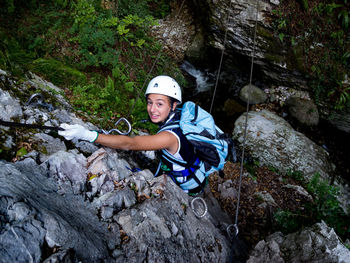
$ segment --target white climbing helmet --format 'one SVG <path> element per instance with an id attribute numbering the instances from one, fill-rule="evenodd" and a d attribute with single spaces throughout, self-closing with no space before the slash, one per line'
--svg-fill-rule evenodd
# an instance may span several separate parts
<path id="1" fill-rule="evenodd" d="M 182 101 L 182 96 L 181 89 L 178 83 L 172 78 L 168 76 L 161 75 L 152 79 L 149 83 L 146 90 L 145 94 L 147 97 L 147 95 L 152 93 L 165 95 L 175 99 L 181 103 Z"/>

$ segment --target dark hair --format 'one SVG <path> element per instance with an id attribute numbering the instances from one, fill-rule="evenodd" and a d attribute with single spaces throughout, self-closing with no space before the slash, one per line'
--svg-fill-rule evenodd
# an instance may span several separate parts
<path id="1" fill-rule="evenodd" d="M 171 108 L 172 109 L 175 102 L 179 103 L 180 102 L 176 99 L 166 95 L 163 96 L 166 96 L 169 100 L 169 101 Z M 146 97 L 146 101 L 147 101 L 149 94 L 147 94 Z"/>

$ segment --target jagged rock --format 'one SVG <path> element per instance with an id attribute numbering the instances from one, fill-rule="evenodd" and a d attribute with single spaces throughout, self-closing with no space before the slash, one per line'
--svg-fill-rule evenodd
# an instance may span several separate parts
<path id="1" fill-rule="evenodd" d="M 84 189 L 86 178 L 86 157 L 82 154 L 75 151 L 68 152 L 64 151 L 58 151 L 50 156 L 46 161 L 41 164 L 41 166 L 46 168 L 49 175 L 49 177 L 55 178 L 62 189 L 60 189 L 64 192 L 69 191 L 70 188 L 72 192 L 76 194 L 81 193 Z"/>
<path id="2" fill-rule="evenodd" d="M 255 247 L 246 263 L 281 262 L 279 263 L 290 262 L 310 262 L 327 263 L 331 262 L 338 263 L 346 263 L 350 262 L 350 250 L 343 245 L 341 241 L 335 233 L 333 229 L 329 227 L 322 221 L 322 222 L 298 232 L 284 236 L 280 231 L 271 235 L 264 240 L 260 241 Z"/>
<path id="3" fill-rule="evenodd" d="M 219 51 L 225 48 L 225 58 L 222 65 L 229 71 L 233 64 L 241 68 L 244 63 L 247 70 L 254 50 L 255 62 L 255 67 L 260 69 L 263 77 L 271 81 L 290 86 L 306 86 L 306 79 L 303 73 L 303 69 L 294 62 L 299 59 L 278 41 L 274 35 L 273 29 L 271 23 L 273 15 L 272 10 L 279 6 L 279 1 L 262 1 L 238 0 L 234 2 L 227 0 L 219 1 L 203 0 L 192 0 L 192 9 L 196 17 L 203 28 L 207 40 L 207 45 Z M 254 36 L 255 20 L 257 20 L 256 38 L 254 47 Z"/>
<path id="4" fill-rule="evenodd" d="M 259 192 L 255 193 L 255 196 L 263 201 L 263 202 L 259 207 L 267 208 L 266 207 L 268 206 L 277 207 L 277 205 L 275 201 L 271 195 L 271 194 L 265 191 L 261 192 Z"/>
<path id="5" fill-rule="evenodd" d="M 350 133 L 350 110 L 343 110 L 342 112 L 338 111 L 331 111 L 331 112 L 327 118 L 330 123 L 335 127 L 340 130 L 345 132 Z"/>
<path id="6" fill-rule="evenodd" d="M 195 262 L 199 261 L 206 262 L 226 262 L 229 258 L 230 252 L 229 245 L 226 238 L 217 230 L 213 229 L 209 214 L 203 218 L 199 219 L 196 217 L 190 208 L 190 198 L 178 187 L 170 180 L 165 181 L 165 189 L 162 196 L 155 203 L 151 198 L 139 205 L 138 209 L 130 209 L 120 212 L 117 216 L 117 221 L 129 238 L 128 242 L 123 247 L 124 254 L 123 259 L 126 263 L 131 260 L 137 262 L 141 261 L 156 262 Z M 163 178 L 160 177 L 153 179 L 159 183 L 163 183 Z"/>
<path id="7" fill-rule="evenodd" d="M 57 138 L 53 138 L 53 137 L 44 133 L 35 133 L 33 137 L 34 139 L 38 144 L 40 155 L 40 161 L 43 162 L 47 160 L 48 156 L 55 153 L 59 151 L 66 151 L 67 149 L 65 145 L 61 140 Z"/>
<path id="8" fill-rule="evenodd" d="M 190 259 L 195 262 L 201 259 L 208 262 L 228 262 L 231 253 L 229 242 L 213 222 L 217 222 L 210 213 L 200 219 L 195 216 L 190 207 L 190 197 L 170 180 L 166 180 L 162 177 L 155 178 L 148 172 L 139 172 L 139 177 L 145 179 L 144 184 L 149 185 L 153 198 L 148 197 L 144 202 L 138 203 L 132 190 L 125 185 L 98 198 L 92 203 L 83 200 L 82 196 L 66 192 L 59 194 L 59 180 L 67 178 L 72 171 L 68 165 L 64 165 L 60 160 L 75 159 L 79 156 L 71 152 L 61 152 L 52 155 L 44 165 L 38 165 L 32 158 L 27 158 L 14 164 L 1 162 L 0 177 L 0 182 L 2 186 L 0 190 L 1 228 L 1 245 L 5 256 L 1 258 L 1 262 L 11 262 L 23 257 L 23 262 L 32 261 L 57 262 L 61 259 L 70 258 L 71 262 L 94 262 L 104 260 L 114 257 L 117 261 L 124 260 L 128 262 L 142 258 L 151 261 L 186 262 Z M 46 259 L 42 258 L 42 249 L 45 245 L 50 248 L 59 248 L 59 252 L 54 253 Z M 110 223 L 108 228 L 95 215 L 99 209 L 102 220 Z M 72 184 L 81 184 L 79 175 L 77 180 L 70 176 Z M 127 236 L 128 242 L 118 234 L 121 230 Z M 62 175 L 64 169 L 65 175 L 60 178 L 58 174 Z M 25 245 L 18 247 L 17 242 Z"/>
<path id="9" fill-rule="evenodd" d="M 312 201 L 313 199 L 311 195 L 302 187 L 298 185 L 294 185 L 288 184 L 286 185 L 283 186 L 283 187 L 288 189 L 292 189 L 296 191 L 299 194 L 306 197 L 309 201 Z"/>
<path id="10" fill-rule="evenodd" d="M 195 33 L 195 28 L 193 25 L 193 18 L 190 14 L 187 5 L 186 0 L 183 5 L 181 11 L 178 6 L 174 8 L 172 15 L 168 16 L 167 18 L 158 20 L 158 25 L 154 26 L 152 30 L 152 34 L 157 38 L 161 40 L 163 44 L 166 51 L 177 61 L 182 61 L 184 57 L 186 51 L 192 40 Z"/>
<path id="11" fill-rule="evenodd" d="M 294 130 L 289 123 L 282 118 L 267 110 L 263 110 L 258 112 L 252 111 L 248 112 L 247 133 L 245 147 L 252 157 L 257 159 L 261 165 L 271 166 L 277 168 L 281 174 L 286 174 L 291 171 L 301 171 L 304 177 L 308 182 L 317 172 L 324 181 L 325 180 L 329 181 L 334 171 L 334 166 L 330 161 L 328 153 L 321 147 L 316 144 L 304 135 Z M 348 198 L 350 195 L 349 186 L 335 180 L 335 184 L 339 189 L 340 193 L 338 199 L 345 213 L 347 213 L 347 206 L 350 204 Z M 242 114 L 236 121 L 233 136 L 242 146 L 245 127 L 246 114 Z"/>
<path id="12" fill-rule="evenodd" d="M 36 166 L 29 160 L 33 164 L 29 166 L 37 169 L 31 170 L 27 167 L 22 172 L 19 168 L 26 165 L 18 165 L 17 168 L 11 163 L 0 162 L 0 196 L 1 222 L 0 241 L 1 253 L 0 262 L 39 262 L 44 259 L 42 250 L 45 242 L 49 248 L 60 247 L 62 250 L 73 249 L 77 255 L 77 259 L 87 262 L 94 262 L 109 258 L 108 252 L 105 244 L 110 237 L 106 227 L 100 222 L 90 206 L 80 196 L 65 194 L 64 196 L 57 194 L 57 186 L 54 181 L 41 174 L 42 169 Z"/>
<path id="13" fill-rule="evenodd" d="M 0 119 L 4 121 L 10 121 L 14 118 L 18 118 L 22 117 L 23 113 L 22 109 L 18 100 L 13 98 L 8 92 L 1 89 L 0 90 Z"/>

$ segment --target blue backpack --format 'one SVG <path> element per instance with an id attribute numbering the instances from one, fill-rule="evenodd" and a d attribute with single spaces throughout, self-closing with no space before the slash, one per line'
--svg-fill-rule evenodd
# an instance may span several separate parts
<path id="1" fill-rule="evenodd" d="M 180 127 L 181 131 L 189 142 L 194 148 L 195 154 L 202 163 L 202 167 L 199 168 L 204 172 L 205 176 L 209 176 L 212 172 L 222 170 L 230 154 L 233 154 L 233 158 L 235 159 L 235 152 L 232 138 L 226 134 L 219 128 L 215 124 L 213 117 L 206 111 L 199 106 L 189 100 L 182 106 L 180 120 L 170 122 L 164 125 L 158 132 L 173 129 Z M 176 164 L 176 159 L 172 161 Z"/>

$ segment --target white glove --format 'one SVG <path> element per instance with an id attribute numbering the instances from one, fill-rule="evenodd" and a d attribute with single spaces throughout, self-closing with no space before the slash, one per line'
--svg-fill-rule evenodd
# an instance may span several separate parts
<path id="1" fill-rule="evenodd" d="M 93 142 L 97 139 L 98 135 L 98 131 L 91 131 L 78 124 L 71 125 L 64 123 L 59 126 L 65 130 L 62 131 L 58 130 L 58 134 L 62 136 L 67 140 L 71 140 L 75 138 L 81 140 L 90 141 L 88 142 Z"/>

